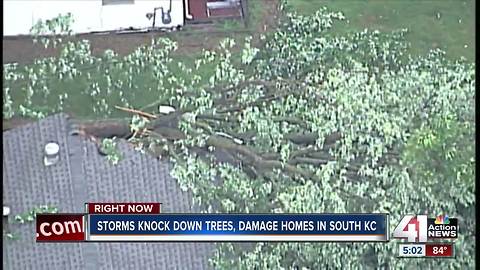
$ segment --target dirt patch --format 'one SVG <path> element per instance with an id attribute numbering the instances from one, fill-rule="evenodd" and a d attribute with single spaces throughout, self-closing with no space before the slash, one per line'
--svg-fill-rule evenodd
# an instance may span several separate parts
<path id="1" fill-rule="evenodd" d="M 367 28 L 377 24 L 378 19 L 380 19 L 376 17 L 378 16 L 372 15 L 366 15 L 368 16 L 363 16 L 361 22 L 362 25 Z"/>
<path id="2" fill-rule="evenodd" d="M 13 118 L 6 120 L 7 119 L 3 119 L 3 123 L 2 125 L 3 131 L 5 131 L 18 127 L 31 123 L 35 122 L 35 120 L 33 119 L 22 117 L 13 117 Z"/>
<path id="3" fill-rule="evenodd" d="M 151 40 L 161 37 L 169 37 L 179 41 L 179 47 L 185 47 L 192 48 L 204 46 L 206 44 L 197 38 L 199 37 L 206 36 L 197 34 L 198 37 L 191 36 L 176 36 L 172 33 L 154 32 L 150 33 L 116 34 L 115 33 L 107 34 L 89 34 L 76 36 L 68 39 L 72 41 L 87 40 L 91 43 L 92 54 L 97 55 L 101 55 L 106 49 L 111 49 L 120 55 L 126 55 L 132 52 L 137 48 L 141 46 L 150 44 Z M 23 64 L 31 63 L 35 59 L 47 57 L 58 56 L 59 49 L 49 48 L 45 49 L 41 44 L 34 44 L 30 37 L 17 37 L 3 40 L 3 63 L 16 62 Z"/>
<path id="4" fill-rule="evenodd" d="M 262 32 L 270 31 L 275 29 L 277 27 L 280 13 L 279 12 L 279 0 L 265 0 L 264 3 L 262 15 L 262 20 L 258 27 L 257 31 L 261 33 Z"/>

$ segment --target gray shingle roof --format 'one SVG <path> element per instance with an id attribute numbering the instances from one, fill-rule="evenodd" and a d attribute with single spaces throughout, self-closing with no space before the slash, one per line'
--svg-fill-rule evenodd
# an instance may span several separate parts
<path id="1" fill-rule="evenodd" d="M 45 204 L 57 206 L 60 212 L 84 213 L 84 202 L 105 202 L 154 201 L 163 202 L 162 212 L 199 212 L 192 204 L 191 195 L 182 191 L 177 183 L 169 174 L 169 165 L 150 156 L 136 151 L 123 140 L 119 145 L 123 158 L 117 166 L 111 165 L 103 156 L 99 155 L 95 144 L 80 137 L 68 135 L 68 117 L 64 114 L 58 114 L 28 125 L 4 132 L 3 137 L 4 146 L 3 151 L 3 192 L 4 204 L 11 206 L 11 216 L 29 211 L 36 206 Z M 36 243 L 34 223 L 28 224 L 10 224 L 10 230 L 17 234 L 20 239 L 4 242 L 3 257 L 5 269 L 185 269 L 208 269 L 207 259 L 212 255 L 213 243 Z M 48 141 L 56 141 L 60 146 L 60 162 L 47 168 L 43 164 L 43 148 Z"/>

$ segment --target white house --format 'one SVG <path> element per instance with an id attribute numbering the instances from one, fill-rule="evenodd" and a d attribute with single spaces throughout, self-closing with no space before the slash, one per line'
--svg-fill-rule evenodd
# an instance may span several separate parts
<path id="1" fill-rule="evenodd" d="M 74 33 L 84 33 L 108 31 L 112 31 L 124 29 L 146 29 L 154 27 L 161 28 L 171 28 L 184 25 L 185 19 L 191 18 L 188 9 L 189 4 L 187 0 L 3 0 L 3 32 L 5 36 L 29 35 L 31 27 L 40 20 L 52 19 L 60 14 L 65 15 L 70 12 L 73 16 L 74 21 L 72 28 Z"/>

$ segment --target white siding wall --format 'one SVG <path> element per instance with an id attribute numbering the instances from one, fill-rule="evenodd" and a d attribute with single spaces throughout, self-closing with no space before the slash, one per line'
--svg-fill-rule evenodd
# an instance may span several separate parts
<path id="1" fill-rule="evenodd" d="M 138 28 L 152 27 L 153 19 L 147 20 L 146 13 L 153 13 L 154 8 L 161 7 L 168 11 L 170 0 L 135 0 L 134 4 L 120 4 L 103 6 L 101 0 L 3 0 L 4 7 L 3 16 L 4 23 L 3 30 L 5 36 L 24 35 L 28 35 L 31 27 L 40 19 L 46 20 L 68 12 L 72 13 L 73 17 L 75 21 L 72 28 L 75 33 L 83 33 L 95 31 L 105 31 L 131 27 Z M 184 24 L 184 11 L 183 0 L 172 0 L 171 23 L 167 25 L 162 25 L 161 14 L 161 10 L 157 11 L 156 27 L 173 27 Z"/>

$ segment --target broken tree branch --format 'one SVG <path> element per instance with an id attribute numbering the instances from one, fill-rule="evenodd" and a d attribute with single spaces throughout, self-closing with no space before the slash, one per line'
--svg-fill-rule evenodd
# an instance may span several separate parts
<path id="1" fill-rule="evenodd" d="M 157 118 L 157 116 L 152 114 L 148 113 L 138 110 L 122 107 L 115 105 L 115 108 L 123 111 L 133 113 L 150 118 L 155 119 Z"/>
<path id="2" fill-rule="evenodd" d="M 280 161 L 276 160 L 267 160 L 263 158 L 252 150 L 247 146 L 241 145 L 235 143 L 231 140 L 223 137 L 217 136 L 210 136 L 207 140 L 206 144 L 209 146 L 217 147 L 232 151 L 244 156 L 246 162 L 252 165 L 259 170 L 270 170 L 276 168 L 281 169 L 293 175 L 299 175 L 306 179 L 312 178 L 313 173 L 306 170 L 301 169 L 289 164 L 285 164 Z"/>

